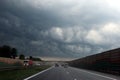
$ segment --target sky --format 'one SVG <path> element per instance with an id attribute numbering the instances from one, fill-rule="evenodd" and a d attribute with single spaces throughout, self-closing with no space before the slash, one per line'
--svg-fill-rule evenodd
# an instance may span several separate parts
<path id="1" fill-rule="evenodd" d="M 29 55 L 36 56 L 54 58 L 64 59 L 67 58 L 79 58 L 103 52 L 104 51 L 112 49 L 119 48 L 120 38 L 120 34 L 119 36 L 120 30 L 120 4 L 119 6 L 120 1 L 118 0 L 0 0 L 0 46 L 5 45 L 9 45 L 18 49 L 18 54 L 24 54 L 27 56 L 31 56 Z"/>

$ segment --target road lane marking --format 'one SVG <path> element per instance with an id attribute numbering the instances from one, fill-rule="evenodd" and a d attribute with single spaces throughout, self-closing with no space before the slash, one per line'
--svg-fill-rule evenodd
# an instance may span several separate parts
<path id="1" fill-rule="evenodd" d="M 95 75 L 106 78 L 112 80 L 117 80 L 117 79 L 106 76 L 95 73 L 83 70 L 80 69 L 81 71 L 89 73 Z"/>
<path id="2" fill-rule="evenodd" d="M 78 80 L 76 78 L 73 80 Z"/>
<path id="3" fill-rule="evenodd" d="M 69 74 L 69 72 L 65 72 L 68 74 Z"/>
<path id="4" fill-rule="evenodd" d="M 29 77 L 24 79 L 25 80 L 27 80 L 38 75 L 43 73 L 53 68 L 54 67 L 50 67 L 50 68 L 44 70 L 33 75 Z"/>

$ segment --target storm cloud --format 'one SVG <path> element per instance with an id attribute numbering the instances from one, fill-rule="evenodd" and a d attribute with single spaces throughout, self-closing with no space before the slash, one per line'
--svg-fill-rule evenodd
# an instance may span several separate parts
<path id="1" fill-rule="evenodd" d="M 0 44 L 1 46 L 5 44 L 11 45 L 12 46 L 18 48 L 19 55 L 20 53 L 24 54 L 27 56 L 31 55 L 36 56 L 45 57 L 49 57 L 78 58 L 102 52 L 108 50 L 120 47 L 119 45 L 120 41 L 120 34 L 119 36 L 120 30 L 120 15 L 119 17 L 120 12 L 119 7 L 120 9 L 120 5 L 118 4 L 120 1 L 118 0 L 112 1 L 114 0 L 91 0 L 93 1 L 85 0 L 43 0 L 45 1 L 39 0 L 0 0 Z"/>

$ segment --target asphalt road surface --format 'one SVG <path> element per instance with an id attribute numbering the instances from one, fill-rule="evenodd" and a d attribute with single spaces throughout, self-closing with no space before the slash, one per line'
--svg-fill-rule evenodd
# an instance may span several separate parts
<path id="1" fill-rule="evenodd" d="M 80 69 L 75 68 L 71 67 L 66 68 L 62 67 L 53 67 L 49 69 L 44 71 L 32 76 L 25 79 L 23 80 L 120 80 L 120 78 L 115 76 L 106 74 L 93 71 L 91 71 Z"/>

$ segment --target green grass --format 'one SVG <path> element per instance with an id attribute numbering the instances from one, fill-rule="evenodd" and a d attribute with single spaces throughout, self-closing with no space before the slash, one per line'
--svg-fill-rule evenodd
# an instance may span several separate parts
<path id="1" fill-rule="evenodd" d="M 20 70 L 14 70 L 4 71 L 0 71 L 0 80 L 23 80 L 23 79 L 32 75 L 43 70 L 48 68 L 50 66 L 44 66 L 40 67 L 36 67 L 28 68 Z"/>
<path id="2" fill-rule="evenodd" d="M 0 62 L 0 68 L 3 67 L 10 67 L 17 66 L 21 66 L 23 65 L 19 62 L 17 62 L 13 64 L 9 64 L 2 62 Z"/>
<path id="3" fill-rule="evenodd" d="M 11 67 L 12 65 L 2 62 L 0 62 L 0 67 Z"/>

